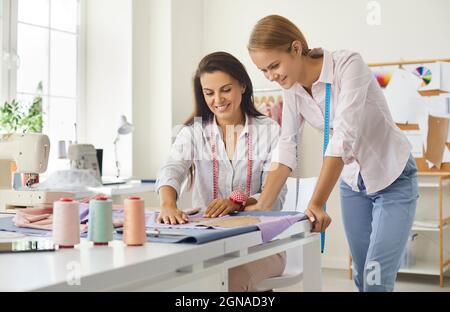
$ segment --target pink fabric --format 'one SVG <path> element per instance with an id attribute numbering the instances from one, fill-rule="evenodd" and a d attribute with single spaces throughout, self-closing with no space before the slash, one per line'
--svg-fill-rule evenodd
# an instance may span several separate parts
<path id="1" fill-rule="evenodd" d="M 53 212 L 53 208 L 25 208 L 17 210 L 15 217 L 13 219 L 14 224 L 19 227 L 26 227 L 30 228 L 48 230 L 52 230 Z"/>
<path id="2" fill-rule="evenodd" d="M 36 229 L 47 230 L 52 230 L 53 220 L 53 207 L 44 207 L 42 208 L 30 208 L 18 209 L 14 218 L 13 219 L 14 224 L 18 227 L 32 228 Z M 79 201 L 82 205 L 84 204 L 88 204 L 90 200 L 100 195 L 98 194 L 93 196 L 87 197 Z M 114 219 L 113 223 L 115 227 L 119 227 L 123 225 L 123 219 Z M 87 224 L 80 224 L 80 231 L 83 232 L 87 230 Z M 113 209 L 117 209 L 122 207 L 124 205 L 113 205 Z"/>
<path id="3" fill-rule="evenodd" d="M 53 224 L 53 207 L 46 207 L 44 208 L 30 208 L 18 209 L 13 219 L 15 226 L 20 227 L 47 230 L 51 231 Z M 114 205 L 115 218 L 113 219 L 113 223 L 114 227 L 119 227 L 123 226 L 123 214 L 121 209 L 117 209 L 122 205 Z M 87 231 L 87 224 L 80 224 L 80 231 L 83 232 Z"/>

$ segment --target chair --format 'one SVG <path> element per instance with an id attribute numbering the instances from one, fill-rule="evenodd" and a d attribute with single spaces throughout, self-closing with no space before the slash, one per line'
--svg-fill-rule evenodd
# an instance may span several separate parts
<path id="1" fill-rule="evenodd" d="M 255 285 L 253 291 L 268 291 L 277 288 L 281 288 L 291 286 L 297 284 L 302 280 L 303 270 L 303 264 L 302 262 L 303 250 L 301 246 L 290 249 L 286 251 L 286 266 L 283 275 L 266 279 Z M 306 209 L 315 187 L 317 181 L 317 177 L 304 179 L 300 179 L 297 187 L 297 179 L 290 177 L 286 182 L 288 190 L 286 195 L 286 199 L 282 211 L 297 211 L 302 212 Z"/>

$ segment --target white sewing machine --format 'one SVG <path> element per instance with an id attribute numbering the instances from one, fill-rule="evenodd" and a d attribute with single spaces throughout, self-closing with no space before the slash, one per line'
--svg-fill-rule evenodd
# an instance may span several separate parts
<path id="1" fill-rule="evenodd" d="M 24 134 L 13 133 L 9 134 L 0 135 L 0 212 L 7 213 L 14 213 L 16 208 L 33 207 L 35 206 L 40 207 L 52 204 L 55 201 L 62 197 L 71 197 L 73 193 L 58 192 L 36 191 L 31 188 L 22 190 L 18 190 L 12 189 L 12 184 L 11 179 L 12 175 L 11 170 L 11 161 L 15 161 L 17 168 L 16 173 L 41 173 L 45 172 L 47 168 L 50 146 L 50 142 L 48 136 L 41 134 L 28 133 Z"/>

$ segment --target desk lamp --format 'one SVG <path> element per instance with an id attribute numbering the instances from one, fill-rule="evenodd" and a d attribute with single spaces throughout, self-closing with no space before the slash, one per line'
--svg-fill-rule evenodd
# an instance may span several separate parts
<path id="1" fill-rule="evenodd" d="M 115 162 L 117 173 L 117 178 L 119 178 L 120 174 L 120 164 L 118 160 L 117 145 L 118 142 L 121 135 L 126 135 L 131 133 L 134 129 L 133 125 L 127 121 L 126 117 L 123 114 L 120 118 L 120 124 L 117 130 L 117 135 L 114 141 Z"/>

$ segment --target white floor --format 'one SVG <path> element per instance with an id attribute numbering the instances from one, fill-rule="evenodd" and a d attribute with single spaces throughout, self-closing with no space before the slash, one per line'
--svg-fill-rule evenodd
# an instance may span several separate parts
<path id="1" fill-rule="evenodd" d="M 398 274 L 395 291 L 404 292 L 450 292 L 450 277 L 446 277 L 445 282 L 445 288 L 439 288 L 439 276 L 433 276 L 405 274 Z M 326 292 L 356 292 L 357 290 L 352 280 L 348 279 L 348 271 L 344 270 L 330 269 L 322 269 L 322 289 Z M 302 283 L 281 289 L 277 289 L 276 291 L 289 292 L 297 292 L 302 291 L 303 287 Z"/>

